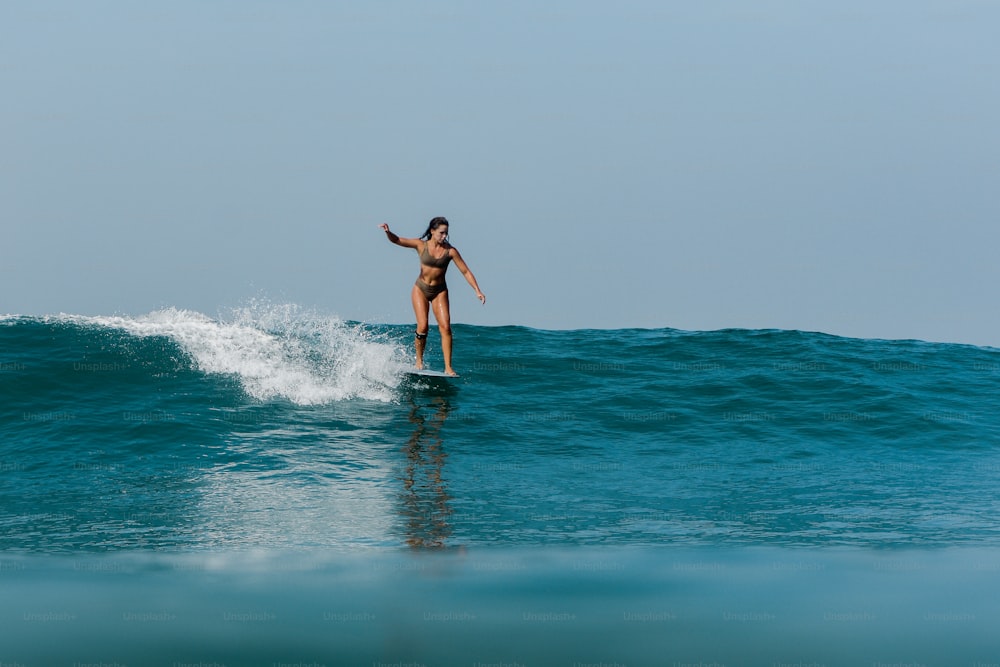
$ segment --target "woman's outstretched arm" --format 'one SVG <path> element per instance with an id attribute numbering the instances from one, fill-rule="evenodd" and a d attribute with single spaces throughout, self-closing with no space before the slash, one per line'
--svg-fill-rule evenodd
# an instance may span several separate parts
<path id="1" fill-rule="evenodd" d="M 383 223 L 379 226 L 386 234 L 389 241 L 397 245 L 410 248 L 415 248 L 419 249 L 420 243 L 418 239 L 404 238 L 400 237 L 391 231 L 387 223 Z"/>
<path id="2" fill-rule="evenodd" d="M 486 299 L 485 295 L 481 291 L 475 277 L 461 256 L 457 249 L 452 248 L 452 258 L 455 264 L 470 285 L 475 290 L 477 298 L 485 305 Z"/>

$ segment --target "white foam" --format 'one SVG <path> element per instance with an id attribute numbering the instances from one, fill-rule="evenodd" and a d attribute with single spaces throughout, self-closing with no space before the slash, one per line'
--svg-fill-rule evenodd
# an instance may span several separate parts
<path id="1" fill-rule="evenodd" d="M 392 402 L 400 379 L 399 370 L 404 363 L 403 352 L 399 345 L 375 335 L 362 327 L 349 325 L 335 317 L 305 310 L 295 305 L 253 301 L 247 306 L 234 310 L 229 318 L 216 320 L 197 312 L 173 308 L 168 308 L 140 316 L 110 316 L 90 317 L 61 315 L 59 319 L 125 330 L 135 336 L 166 336 L 178 344 L 191 358 L 199 371 L 235 376 L 248 395 L 260 400 L 285 399 L 300 405 L 314 405 L 355 398 Z"/>

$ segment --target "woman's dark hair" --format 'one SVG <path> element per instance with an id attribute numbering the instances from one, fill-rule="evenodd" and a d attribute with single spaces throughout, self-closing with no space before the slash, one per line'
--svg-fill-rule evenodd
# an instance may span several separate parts
<path id="1" fill-rule="evenodd" d="M 442 217 L 434 217 L 430 222 L 427 229 L 424 234 L 419 238 L 422 240 L 430 240 L 432 231 L 436 230 L 440 226 L 449 224 L 446 218 Z"/>

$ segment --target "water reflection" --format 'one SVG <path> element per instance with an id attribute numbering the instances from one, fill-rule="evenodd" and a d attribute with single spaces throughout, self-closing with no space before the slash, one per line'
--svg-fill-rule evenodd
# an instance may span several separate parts
<path id="1" fill-rule="evenodd" d="M 403 473 L 403 491 L 401 495 L 401 514 L 405 524 L 405 535 L 407 544 L 414 549 L 433 549 L 442 548 L 451 533 L 449 518 L 452 512 L 450 507 L 447 486 L 442 474 L 447 456 L 441 434 L 442 427 L 452 407 L 446 396 L 411 396 L 411 404 L 408 419 L 413 428 L 405 447 L 406 461 Z"/>

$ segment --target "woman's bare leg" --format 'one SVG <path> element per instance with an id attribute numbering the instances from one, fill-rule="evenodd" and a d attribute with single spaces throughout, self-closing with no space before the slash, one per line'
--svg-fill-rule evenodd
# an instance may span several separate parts
<path id="1" fill-rule="evenodd" d="M 452 375 L 456 374 L 452 367 L 452 331 L 450 325 L 450 306 L 447 289 L 435 297 L 432 303 L 434 314 L 438 324 L 441 337 L 442 351 L 444 359 L 445 373 Z"/>
<path id="2" fill-rule="evenodd" d="M 426 335 L 428 331 L 429 307 L 429 303 L 426 297 L 415 284 L 411 293 L 411 298 L 414 311 L 416 318 L 416 334 L 422 334 L 415 337 L 416 369 L 424 369 L 423 356 L 426 344 Z"/>

